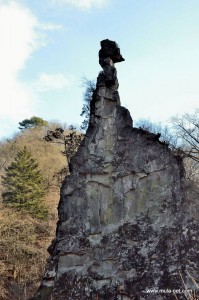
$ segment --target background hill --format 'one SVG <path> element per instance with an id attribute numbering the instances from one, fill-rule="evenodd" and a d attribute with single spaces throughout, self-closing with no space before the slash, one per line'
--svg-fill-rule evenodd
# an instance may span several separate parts
<path id="1" fill-rule="evenodd" d="M 18 152 L 22 150 L 25 146 L 38 163 L 41 172 L 45 180 L 45 194 L 44 201 L 48 211 L 48 218 L 43 220 L 32 217 L 29 213 L 5 206 L 1 195 L 0 212 L 0 299 L 28 299 L 38 286 L 41 279 L 48 254 L 47 249 L 55 235 L 55 231 L 57 219 L 57 207 L 59 199 L 60 187 L 62 181 L 68 172 L 68 168 L 66 155 L 63 155 L 64 149 L 63 141 L 58 139 L 48 143 L 44 138 L 49 130 L 52 132 L 57 128 L 62 126 L 58 123 L 49 123 L 45 126 L 39 126 L 24 129 L 18 134 L 11 138 L 0 142 L 0 195 L 6 190 L 2 183 L 2 177 L 6 175 L 6 169 L 14 160 Z M 68 136 L 76 131 L 68 129 L 64 129 L 63 135 Z"/>

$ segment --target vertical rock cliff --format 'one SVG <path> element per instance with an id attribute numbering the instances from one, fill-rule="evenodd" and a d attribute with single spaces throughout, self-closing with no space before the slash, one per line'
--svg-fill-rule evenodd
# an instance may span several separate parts
<path id="1" fill-rule="evenodd" d="M 79 299 L 83 300 L 88 299 L 96 300 L 109 299 L 176 299 L 173 294 L 173 290 L 184 288 L 179 273 L 181 273 L 188 286 L 193 288 L 192 283 L 188 281 L 186 269 L 195 277 L 197 273 L 199 261 L 198 236 L 198 223 L 196 211 L 198 208 L 197 195 L 192 193 L 187 194 L 185 189 L 184 170 L 181 159 L 170 151 L 166 144 L 159 141 L 160 136 L 132 127 L 132 120 L 128 110 L 120 105 L 117 74 L 114 64 L 124 60 L 116 43 L 108 40 L 102 40 L 99 55 L 99 62 L 103 70 L 97 78 L 97 85 L 91 103 L 91 111 L 89 127 L 76 155 L 72 159 L 70 165 L 70 174 L 63 183 L 58 211 L 59 219 L 57 226 L 56 237 L 49 249 L 50 257 L 48 261 L 42 284 L 34 299 L 74 300 Z M 159 292 L 149 293 L 148 289 L 155 289 Z M 178 299 L 184 299 L 182 293 L 178 295 Z"/>

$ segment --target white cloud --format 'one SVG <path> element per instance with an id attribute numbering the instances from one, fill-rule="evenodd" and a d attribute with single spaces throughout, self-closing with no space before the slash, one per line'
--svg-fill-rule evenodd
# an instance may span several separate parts
<path id="1" fill-rule="evenodd" d="M 71 5 L 81 9 L 89 10 L 90 9 L 93 7 L 100 8 L 104 7 L 107 2 L 107 0 L 50 0 L 52 3 L 58 5 L 58 4 L 62 4 Z"/>
<path id="2" fill-rule="evenodd" d="M 19 78 L 19 72 L 26 67 L 26 63 L 36 49 L 47 44 L 48 38 L 45 32 L 64 29 L 63 25 L 50 23 L 40 23 L 30 10 L 15 0 L 0 0 L 0 84 L 0 121 L 1 125 L 0 132 L 0 136 L 8 134 L 7 129 L 11 132 L 11 128 L 17 128 L 18 122 L 35 114 L 37 110 L 38 104 L 37 96 L 31 85 L 22 82 Z M 54 77 L 44 74 L 42 74 L 40 78 L 40 89 L 47 90 L 50 88 L 56 89 L 68 86 L 70 81 L 60 74 Z"/>
<path id="3" fill-rule="evenodd" d="M 18 120 L 31 115 L 35 105 L 35 100 L 27 87 L 20 82 L 17 77 L 20 70 L 24 67 L 27 60 L 35 49 L 39 46 L 35 29 L 38 25 L 38 21 L 30 12 L 30 11 L 13 1 L 6 4 L 0 4 L 0 40 L 1 44 L 0 51 L 0 107 L 0 118 L 7 118 L 8 121 Z"/>
<path id="4" fill-rule="evenodd" d="M 59 90 L 67 88 L 73 83 L 73 79 L 71 76 L 67 77 L 64 74 L 60 73 L 56 74 L 52 74 L 42 73 L 39 77 L 39 79 L 33 83 L 33 87 L 36 91 L 41 92 L 45 92 L 55 90 Z"/>
<path id="5" fill-rule="evenodd" d="M 40 29 L 47 30 L 47 31 L 62 30 L 64 29 L 64 26 L 61 24 L 46 23 L 44 23 L 40 25 Z"/>

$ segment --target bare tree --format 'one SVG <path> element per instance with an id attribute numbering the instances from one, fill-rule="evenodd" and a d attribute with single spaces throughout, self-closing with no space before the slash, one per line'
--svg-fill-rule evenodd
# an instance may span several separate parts
<path id="1" fill-rule="evenodd" d="M 178 145 L 184 156 L 184 157 L 188 157 L 195 161 L 199 163 L 199 109 L 197 109 L 193 114 L 189 114 L 187 113 L 181 116 L 177 116 L 172 118 L 171 121 L 175 134 L 178 139 Z"/>
<path id="2" fill-rule="evenodd" d="M 44 138 L 47 142 L 51 142 L 59 144 L 62 144 L 64 147 L 64 151 L 62 151 L 62 154 L 66 156 L 67 163 L 67 167 L 72 157 L 76 152 L 80 144 L 83 139 L 84 135 L 82 133 L 78 133 L 73 125 L 70 125 L 69 128 L 69 132 L 66 134 L 65 134 L 63 129 L 61 128 L 57 128 L 54 130 L 48 130 L 46 135 Z"/>
<path id="3" fill-rule="evenodd" d="M 92 99 L 93 93 L 96 87 L 95 81 L 91 80 L 89 80 L 84 77 L 82 80 L 83 82 L 83 84 L 82 84 L 85 89 L 83 96 L 83 104 L 82 111 L 80 115 L 80 116 L 84 116 L 85 119 L 84 120 L 81 125 L 81 129 L 84 130 L 85 130 L 88 128 L 90 113 L 90 103 Z"/>
<path id="4" fill-rule="evenodd" d="M 166 142 L 171 149 L 177 154 L 181 156 L 183 159 L 186 172 L 186 178 L 193 180 L 198 187 L 199 183 L 199 110 L 197 110 L 192 114 L 185 114 L 181 116 L 176 116 L 171 119 L 171 125 L 170 127 L 162 125 L 161 123 L 153 123 L 150 121 L 145 119 L 137 121 L 136 126 L 142 129 L 156 134 L 160 133 L 160 141 Z"/>
<path id="5" fill-rule="evenodd" d="M 176 149 L 177 145 L 177 140 L 176 136 L 172 134 L 172 129 L 168 126 L 164 125 L 161 123 L 160 122 L 158 123 L 151 122 L 150 120 L 146 119 L 141 119 L 136 122 L 135 121 L 135 126 L 143 130 L 160 135 L 159 141 L 164 142 L 172 149 Z"/>

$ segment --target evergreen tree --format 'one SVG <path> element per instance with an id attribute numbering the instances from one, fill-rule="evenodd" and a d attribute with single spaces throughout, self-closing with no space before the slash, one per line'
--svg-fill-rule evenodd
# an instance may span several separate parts
<path id="1" fill-rule="evenodd" d="M 22 130 L 43 126 L 47 126 L 48 124 L 48 122 L 39 117 L 34 116 L 29 119 L 25 119 L 21 122 L 19 122 L 20 127 L 18 128 Z"/>
<path id="2" fill-rule="evenodd" d="M 6 205 L 20 209 L 26 211 L 34 216 L 38 218 L 45 218 L 47 215 L 47 209 L 44 204 L 43 200 L 45 193 L 45 187 L 44 180 L 39 169 L 36 161 L 25 146 L 24 149 L 18 152 L 14 161 L 10 166 L 6 168 L 6 174 L 3 178 L 3 184 L 6 190 L 2 195 L 3 201 Z"/>

